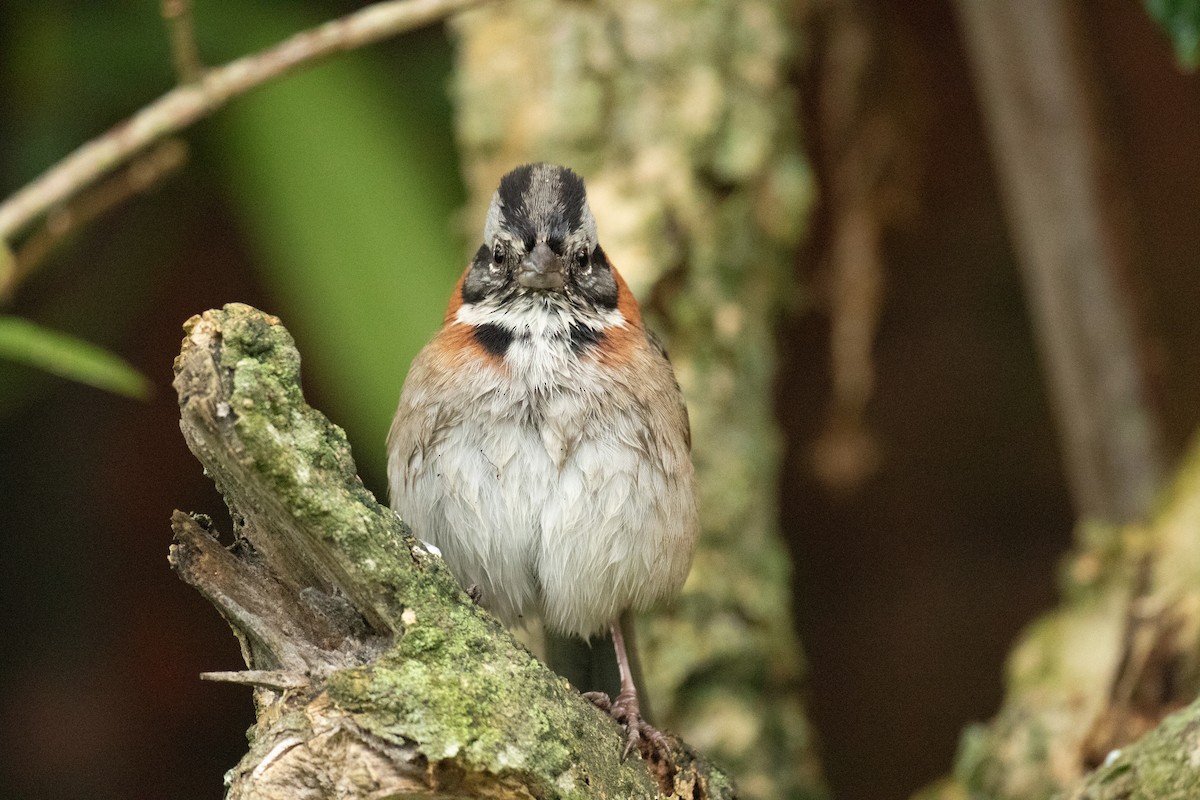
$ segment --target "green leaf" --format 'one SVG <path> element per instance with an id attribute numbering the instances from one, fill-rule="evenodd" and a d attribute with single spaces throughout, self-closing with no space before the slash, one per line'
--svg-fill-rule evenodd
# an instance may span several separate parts
<path id="1" fill-rule="evenodd" d="M 1172 40 L 1178 61 L 1184 69 L 1191 71 L 1200 66 L 1200 0 L 1145 0 L 1147 10 L 1150 15 L 1165 31 Z"/>
<path id="2" fill-rule="evenodd" d="M 146 399 L 151 389 L 150 381 L 118 356 L 102 348 L 64 333 L 43 327 L 22 318 L 0 314 L 0 358 L 27 364 L 62 377 L 135 399 Z"/>

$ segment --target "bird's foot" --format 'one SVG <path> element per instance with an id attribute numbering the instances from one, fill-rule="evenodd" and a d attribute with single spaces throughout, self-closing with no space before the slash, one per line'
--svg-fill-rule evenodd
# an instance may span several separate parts
<path id="1" fill-rule="evenodd" d="M 482 591 L 477 584 L 472 583 L 466 590 L 468 597 L 477 605 L 479 605 L 482 598 Z"/>
<path id="2" fill-rule="evenodd" d="M 584 697 L 610 716 L 625 730 L 626 743 L 622 753 L 623 762 L 636 748 L 644 760 L 660 768 L 665 768 L 671 771 L 670 746 L 667 737 L 641 717 L 639 704 L 635 693 L 621 691 L 614 701 L 604 692 L 584 692 Z"/>

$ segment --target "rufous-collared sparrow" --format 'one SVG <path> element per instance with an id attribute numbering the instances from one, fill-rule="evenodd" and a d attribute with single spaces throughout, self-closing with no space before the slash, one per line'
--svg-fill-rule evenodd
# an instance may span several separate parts
<path id="1" fill-rule="evenodd" d="M 567 168 L 532 163 L 503 176 L 486 216 L 482 243 L 453 292 L 441 330 L 412 362 L 388 440 L 391 504 L 419 538 L 436 546 L 462 585 L 508 626 L 538 617 L 549 631 L 586 638 L 610 628 L 617 654 L 622 689 L 614 701 L 592 692 L 589 697 L 627 728 L 627 750 L 661 736 L 642 719 L 619 618 L 629 609 L 641 610 L 678 592 L 689 570 L 698 527 L 687 409 L 664 348 L 645 326 L 635 298 L 598 243 L 596 224 L 580 177 Z"/>

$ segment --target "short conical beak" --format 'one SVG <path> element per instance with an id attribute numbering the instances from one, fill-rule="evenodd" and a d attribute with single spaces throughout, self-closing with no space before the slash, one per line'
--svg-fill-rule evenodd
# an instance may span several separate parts
<path id="1" fill-rule="evenodd" d="M 562 260 L 545 242 L 538 242 L 533 249 L 522 261 L 516 271 L 515 278 L 518 284 L 525 288 L 561 291 L 565 288 L 565 278 Z"/>

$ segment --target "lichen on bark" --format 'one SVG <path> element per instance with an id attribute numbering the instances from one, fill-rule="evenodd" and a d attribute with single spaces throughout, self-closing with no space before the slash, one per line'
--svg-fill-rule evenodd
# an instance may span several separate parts
<path id="1" fill-rule="evenodd" d="M 1076 550 L 1063 565 L 1061 607 L 1031 625 L 1008 659 L 1008 692 L 1003 707 L 992 721 L 965 731 L 955 769 L 955 783 L 926 796 L 953 796 L 956 790 L 977 798 L 1034 800 L 1059 796 L 1172 798 L 1181 796 L 1173 786 L 1200 786 L 1200 763 L 1193 734 L 1200 724 L 1200 707 L 1191 703 L 1200 691 L 1200 536 L 1200 440 L 1196 441 L 1150 523 L 1143 525 L 1115 526 L 1087 523 L 1079 525 Z M 1123 795 L 1112 786 L 1138 787 Z"/>
<path id="2" fill-rule="evenodd" d="M 1112 751 L 1110 758 L 1064 796 L 1062 800 L 1191 800 L 1200 792 L 1200 700 L 1182 711 L 1168 716 L 1152 731 L 1130 746 Z"/>
<path id="3" fill-rule="evenodd" d="M 300 387 L 299 356 L 280 320 L 236 303 L 191 319 L 175 369 L 184 437 L 226 498 L 234 521 L 234 542 L 221 545 L 209 520 L 175 512 L 171 562 L 181 577 L 211 600 L 241 639 L 249 671 L 229 677 L 254 685 L 258 716 L 247 755 L 228 775 L 230 798 L 465 797 L 579 798 L 734 797 L 730 782 L 680 742 L 673 748 L 674 773 L 634 758 L 622 764 L 623 737 L 613 722 L 539 662 L 463 593 L 441 560 L 418 543 L 399 519 L 362 487 L 343 431 L 305 403 Z"/>

